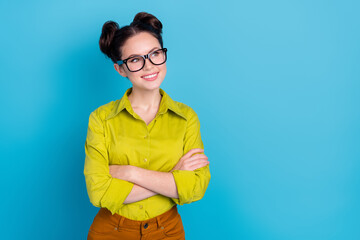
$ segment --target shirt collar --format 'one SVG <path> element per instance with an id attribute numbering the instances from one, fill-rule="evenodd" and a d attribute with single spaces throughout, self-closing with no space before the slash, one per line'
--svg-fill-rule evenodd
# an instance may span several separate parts
<path id="1" fill-rule="evenodd" d="M 162 96 L 159 109 L 157 114 L 164 114 L 169 109 L 186 120 L 187 120 L 186 116 L 185 115 L 181 110 L 175 101 L 170 98 L 170 97 L 163 89 L 159 88 L 160 93 Z M 114 106 L 114 107 L 106 119 L 107 120 L 114 117 L 123 110 L 125 109 L 131 114 L 135 117 L 135 113 L 131 105 L 130 101 L 128 97 L 132 91 L 132 87 L 128 89 L 127 89 L 123 96 L 120 100 L 117 100 Z"/>

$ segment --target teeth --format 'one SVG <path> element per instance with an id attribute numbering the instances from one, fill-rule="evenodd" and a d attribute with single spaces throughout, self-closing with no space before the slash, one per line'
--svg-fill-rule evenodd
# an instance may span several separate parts
<path id="1" fill-rule="evenodd" d="M 142 77 L 144 78 L 152 78 L 156 76 L 158 74 L 156 73 L 156 74 L 149 75 L 147 76 Z"/>

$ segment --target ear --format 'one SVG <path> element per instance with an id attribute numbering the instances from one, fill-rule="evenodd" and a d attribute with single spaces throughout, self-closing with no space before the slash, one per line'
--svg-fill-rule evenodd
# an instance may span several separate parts
<path id="1" fill-rule="evenodd" d="M 118 64 L 114 63 L 114 67 L 117 72 L 122 76 L 125 77 L 127 77 L 127 73 L 125 71 L 123 67 L 124 65 L 119 66 Z"/>

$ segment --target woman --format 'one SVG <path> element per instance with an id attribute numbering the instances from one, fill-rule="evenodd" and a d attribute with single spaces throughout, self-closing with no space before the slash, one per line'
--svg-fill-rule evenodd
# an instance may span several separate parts
<path id="1" fill-rule="evenodd" d="M 103 26 L 99 43 L 101 51 L 113 61 L 115 69 L 120 75 L 129 79 L 132 84 L 131 88 L 127 89 L 122 98 L 99 107 L 90 114 L 88 131 L 85 146 L 86 157 L 84 171 L 88 193 L 91 203 L 100 209 L 89 229 L 88 239 L 186 239 L 181 218 L 177 210 L 177 204 L 187 204 L 201 199 L 204 195 L 210 180 L 209 161 L 204 152 L 200 132 L 200 124 L 196 113 L 192 108 L 182 103 L 174 101 L 160 86 L 166 75 L 167 49 L 163 47 L 162 32 L 162 23 L 154 16 L 144 12 L 139 12 L 130 25 L 119 28 L 118 24 L 112 21 L 106 22 Z"/>

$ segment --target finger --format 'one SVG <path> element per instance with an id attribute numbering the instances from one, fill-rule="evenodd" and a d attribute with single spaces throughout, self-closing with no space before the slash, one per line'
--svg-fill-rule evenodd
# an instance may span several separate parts
<path id="1" fill-rule="evenodd" d="M 185 165 L 193 164 L 194 162 L 203 161 L 208 161 L 208 158 L 206 157 L 201 157 L 203 156 L 197 157 L 194 156 L 190 158 L 184 160 L 182 164 Z"/>
<path id="2" fill-rule="evenodd" d="M 208 160 L 208 157 L 206 155 L 202 154 L 196 154 L 192 156 L 189 158 L 185 160 L 187 160 L 191 161 L 199 159 L 204 159 Z"/>
<path id="3" fill-rule="evenodd" d="M 208 159 L 208 157 L 204 154 L 195 154 L 186 159 L 183 160 L 185 161 L 190 161 L 198 159 Z"/>
<path id="4" fill-rule="evenodd" d="M 192 171 L 205 166 L 209 164 L 209 161 L 203 160 L 204 161 L 199 161 L 189 166 L 188 165 L 189 170 L 190 170 Z"/>
<path id="5" fill-rule="evenodd" d="M 183 156 L 186 158 L 187 158 L 191 156 L 196 153 L 200 152 L 204 152 L 204 149 L 199 148 L 195 148 L 190 150 Z"/>
<path id="6" fill-rule="evenodd" d="M 209 163 L 209 161 L 205 159 L 199 159 L 197 160 L 192 161 L 186 164 L 188 165 L 186 166 L 190 167 L 197 164 L 208 163 Z"/>
<path id="7" fill-rule="evenodd" d="M 191 165 L 200 161 L 208 161 L 208 159 L 206 158 L 201 157 L 199 158 L 192 158 L 186 159 L 183 163 L 183 165 L 187 165 L 187 166 Z"/>

